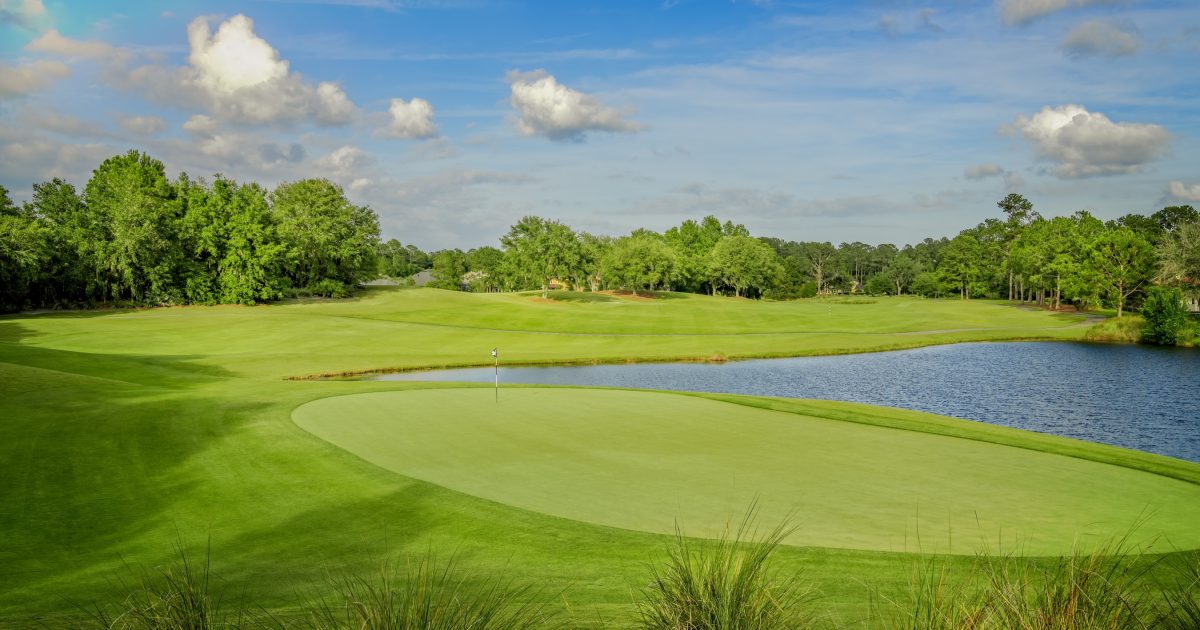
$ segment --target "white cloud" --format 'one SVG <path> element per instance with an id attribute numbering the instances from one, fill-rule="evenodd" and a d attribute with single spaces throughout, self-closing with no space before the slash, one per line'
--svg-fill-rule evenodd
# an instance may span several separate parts
<path id="1" fill-rule="evenodd" d="M 511 88 L 511 104 L 517 115 L 517 128 L 523 134 L 529 136 L 541 135 L 554 140 L 582 141 L 588 131 L 627 132 L 636 132 L 643 129 L 642 125 L 624 118 L 632 111 L 623 112 L 603 104 L 596 97 L 568 88 L 543 70 L 528 73 L 510 72 L 508 78 Z"/>
<path id="2" fill-rule="evenodd" d="M 1015 131 L 1035 143 L 1040 159 L 1058 164 L 1053 173 L 1061 178 L 1074 178 L 1113 175 L 1137 172 L 1164 153 L 1171 138 L 1165 128 L 1152 124 L 1130 123 L 1115 123 L 1102 113 L 1093 113 L 1078 105 L 1062 105 L 1054 108 L 1046 107 L 1031 117 L 1021 116 L 1006 130 Z"/>
<path id="3" fill-rule="evenodd" d="M 215 134 L 220 125 L 216 121 L 207 115 L 199 114 L 195 114 L 182 124 L 182 129 L 190 133 L 201 135 L 211 135 Z"/>
<path id="4" fill-rule="evenodd" d="M 1196 202 L 1200 202 L 1200 184 L 1187 185 L 1181 181 L 1171 181 L 1169 185 L 1169 192 L 1172 197 L 1183 200 Z"/>
<path id="5" fill-rule="evenodd" d="M 969 167 L 964 171 L 964 175 L 967 179 L 974 180 L 984 179 L 992 177 L 997 177 L 1002 175 L 1006 172 L 998 165 L 990 163 L 987 163 Z"/>
<path id="6" fill-rule="evenodd" d="M 10 64 L 0 60 L 0 98 L 5 98 L 24 95 L 42 88 L 70 74 L 69 68 L 63 62 L 44 60 L 39 60 L 21 64 Z"/>
<path id="7" fill-rule="evenodd" d="M 7 24 L 28 28 L 33 26 L 33 22 L 45 15 L 45 9 L 41 0 L 24 0 L 19 5 L 13 0 L 0 0 L 0 25 Z"/>
<path id="8" fill-rule="evenodd" d="M 166 123 L 162 118 L 155 116 L 126 116 L 118 119 L 118 125 L 123 129 L 129 132 L 140 135 L 153 135 L 158 133 L 165 129 Z"/>
<path id="9" fill-rule="evenodd" d="M 1134 55 L 1139 50 L 1141 43 L 1140 35 L 1135 27 L 1131 24 L 1124 26 L 1098 20 L 1092 20 L 1077 25 L 1067 34 L 1060 46 L 1063 51 L 1072 57 L 1099 56 L 1116 57 Z"/>
<path id="10" fill-rule="evenodd" d="M 997 0 L 997 4 L 1004 22 L 1010 25 L 1020 25 L 1027 24 L 1043 16 L 1069 9 L 1079 8 L 1096 5 L 1110 5 L 1123 4 L 1127 0 Z"/>
<path id="11" fill-rule="evenodd" d="M 103 42 L 73 40 L 51 29 L 27 45 L 25 50 L 72 58 L 102 59 L 108 62 L 106 78 L 121 88 L 139 91 L 152 100 L 186 108 L 202 108 L 218 119 L 244 123 L 280 123 L 313 122 L 323 125 L 349 124 L 358 110 L 336 83 L 324 82 L 314 85 L 301 75 L 290 70 L 289 65 L 269 43 L 255 34 L 253 20 L 239 13 L 220 24 L 214 34 L 206 17 L 195 18 L 187 27 L 189 47 L 188 66 L 174 67 L 154 63 L 130 68 L 131 52 Z"/>
<path id="12" fill-rule="evenodd" d="M 262 123 L 293 122 L 308 119 L 323 124 L 333 125 L 348 123 L 355 113 L 355 107 L 337 84 L 325 82 L 314 87 L 300 75 L 289 70 L 289 65 L 270 44 L 255 34 L 252 19 L 240 14 L 220 24 L 215 33 L 211 31 L 208 19 L 203 17 L 192 20 L 187 29 L 190 50 L 189 65 L 176 74 L 184 84 L 198 88 L 211 112 L 219 117 L 241 122 Z"/>
<path id="13" fill-rule="evenodd" d="M 319 159 L 316 164 L 322 171 L 332 175 L 335 179 L 350 180 L 360 179 L 363 170 L 375 165 L 375 158 L 358 148 L 351 145 L 344 145 Z"/>
<path id="14" fill-rule="evenodd" d="M 434 111 L 429 102 L 420 98 L 414 98 L 407 102 L 400 98 L 393 98 L 389 108 L 391 120 L 387 126 L 377 130 L 377 135 L 387 137 L 407 139 L 419 139 L 436 137 L 439 129 L 433 119 Z"/>
<path id="15" fill-rule="evenodd" d="M 71 115 L 63 114 L 52 107 L 41 106 L 39 107 L 30 107 L 24 110 L 21 116 L 21 121 L 27 128 L 34 128 L 74 137 L 101 137 L 110 135 L 102 128 L 96 124 Z"/>
<path id="16" fill-rule="evenodd" d="M 69 58 L 98 59 L 112 59 L 129 54 L 105 42 L 93 40 L 88 41 L 76 40 L 63 36 L 55 29 L 49 29 L 41 35 L 28 43 L 25 47 L 25 51 L 45 53 Z"/>

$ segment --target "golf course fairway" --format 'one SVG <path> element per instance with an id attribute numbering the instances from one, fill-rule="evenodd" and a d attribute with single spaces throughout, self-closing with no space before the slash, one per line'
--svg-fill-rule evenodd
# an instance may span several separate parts
<path id="1" fill-rule="evenodd" d="M 370 289 L 353 299 L 299 301 L 268 305 L 108 310 L 0 315 L 0 628 L 65 627 L 90 603 L 123 602 L 129 593 L 115 587 L 177 560 L 177 548 L 206 559 L 228 599 L 284 615 L 301 604 L 296 593 L 335 596 L 329 577 L 343 570 L 362 575 L 424 553 L 461 554 L 472 572 L 527 578 L 542 600 L 612 629 L 630 624 L 634 593 L 647 583 L 650 565 L 663 560 L 676 519 L 687 534 L 711 534 L 758 500 L 760 525 L 770 529 L 790 514 L 797 531 L 778 555 L 782 571 L 799 571 L 823 593 L 822 607 L 851 622 L 869 613 L 874 590 L 902 594 L 910 583 L 915 551 L 953 551 L 940 559 L 960 571 L 977 561 L 971 552 L 1039 554 L 1030 561 L 1052 564 L 1077 536 L 1085 543 L 1133 531 L 1138 543 L 1158 538 L 1146 557 L 1200 557 L 1200 463 L 898 409 L 835 402 L 709 394 L 701 396 L 601 389 L 503 388 L 496 404 L 490 386 L 322 379 L 315 376 L 492 364 L 491 349 L 499 347 L 502 365 L 729 359 L 870 352 L 970 341 L 1079 340 L 1089 329 L 1084 317 L 976 300 L 830 298 L 778 303 L 695 295 L 475 294 L 428 289 Z"/>
<path id="2" fill-rule="evenodd" d="M 1103 544 L 1128 533 L 1135 544 L 1161 543 L 1168 549 L 1200 548 L 1200 485 L 1121 466 L 974 439 L 821 418 L 672 393 L 570 388 L 506 388 L 495 401 L 490 387 L 364 393 L 319 399 L 296 408 L 292 417 L 300 427 L 380 467 L 473 496 L 548 515 L 650 533 L 670 533 L 677 521 L 692 535 L 715 536 L 757 500 L 763 522 L 791 521 L 797 528 L 785 541 L 791 545 L 868 550 L 975 554 L 984 551 L 1020 555 L 1068 554 L 1074 545 Z"/>

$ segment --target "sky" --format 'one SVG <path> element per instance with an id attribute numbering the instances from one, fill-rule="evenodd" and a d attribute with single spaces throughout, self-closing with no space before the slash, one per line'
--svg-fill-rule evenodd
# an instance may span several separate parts
<path id="1" fill-rule="evenodd" d="M 225 177 L 267 185 L 326 176 L 379 214 L 383 236 L 429 249 L 491 245 L 525 214 L 558 219 L 580 230 L 617 236 L 641 227 L 659 230 L 710 214 L 746 225 L 754 235 L 803 240 L 899 244 L 954 234 L 998 213 L 996 202 L 1009 192 L 1024 194 L 1046 217 L 1087 210 L 1104 219 L 1181 203 L 1200 204 L 1200 3 L 1195 0 L 886 0 L 831 2 L 772 0 L 523 1 L 519 0 L 268 0 L 233 2 L 0 0 L 0 182 L 18 200 L 29 199 L 32 183 L 61 176 L 81 188 L 102 159 L 135 148 L 163 161 L 170 176 Z"/>

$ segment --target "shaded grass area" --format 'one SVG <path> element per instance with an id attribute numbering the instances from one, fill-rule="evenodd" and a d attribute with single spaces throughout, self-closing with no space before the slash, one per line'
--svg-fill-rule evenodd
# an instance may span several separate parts
<path id="1" fill-rule="evenodd" d="M 486 364 L 489 349 L 500 344 L 508 360 L 542 362 L 832 353 L 983 339 L 1076 338 L 1083 333 L 1074 320 L 992 304 L 882 299 L 870 305 L 768 304 L 696 296 L 683 299 L 587 304 L 542 304 L 520 296 L 482 296 L 417 290 L 373 291 L 356 300 L 259 307 L 201 307 L 0 317 L 0 552 L 0 627 L 55 626 L 78 610 L 69 603 L 105 600 L 114 574 L 126 565 L 154 567 L 171 561 L 175 541 L 190 541 L 185 550 L 198 558 L 205 539 L 213 541 L 212 573 L 238 588 L 238 597 L 274 612 L 294 611 L 296 590 L 337 595 L 327 580 L 329 565 L 362 575 L 378 569 L 378 558 L 440 549 L 457 552 L 478 571 L 518 575 L 555 588 L 538 601 L 561 602 L 618 627 L 635 619 L 631 587 L 647 583 L 647 561 L 660 556 L 669 535 L 637 532 L 561 519 L 477 498 L 378 468 L 301 430 L 289 418 L 294 407 L 326 396 L 416 388 L 399 383 L 289 382 L 287 376 L 384 368 Z M 837 618 L 860 619 L 869 605 L 867 581 L 893 592 L 907 581 L 907 554 L 786 546 L 777 555 L 782 566 L 803 567 Z M 950 556 L 951 566 L 968 566 L 970 561 Z M 614 309 L 598 315 L 591 307 Z"/>

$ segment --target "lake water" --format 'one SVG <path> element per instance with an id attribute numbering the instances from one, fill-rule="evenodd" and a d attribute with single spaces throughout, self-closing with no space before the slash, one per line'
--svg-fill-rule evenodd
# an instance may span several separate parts
<path id="1" fill-rule="evenodd" d="M 606 365 L 571 367 L 501 368 L 501 383 L 592 385 L 841 400 L 912 409 L 1132 448 L 1200 462 L 1200 350 L 1143 346 L 1021 342 L 959 344 L 893 352 L 822 357 L 742 361 L 719 364 L 674 363 Z M 492 382 L 494 369 L 488 368 L 388 374 L 372 377 L 383 380 Z"/>

